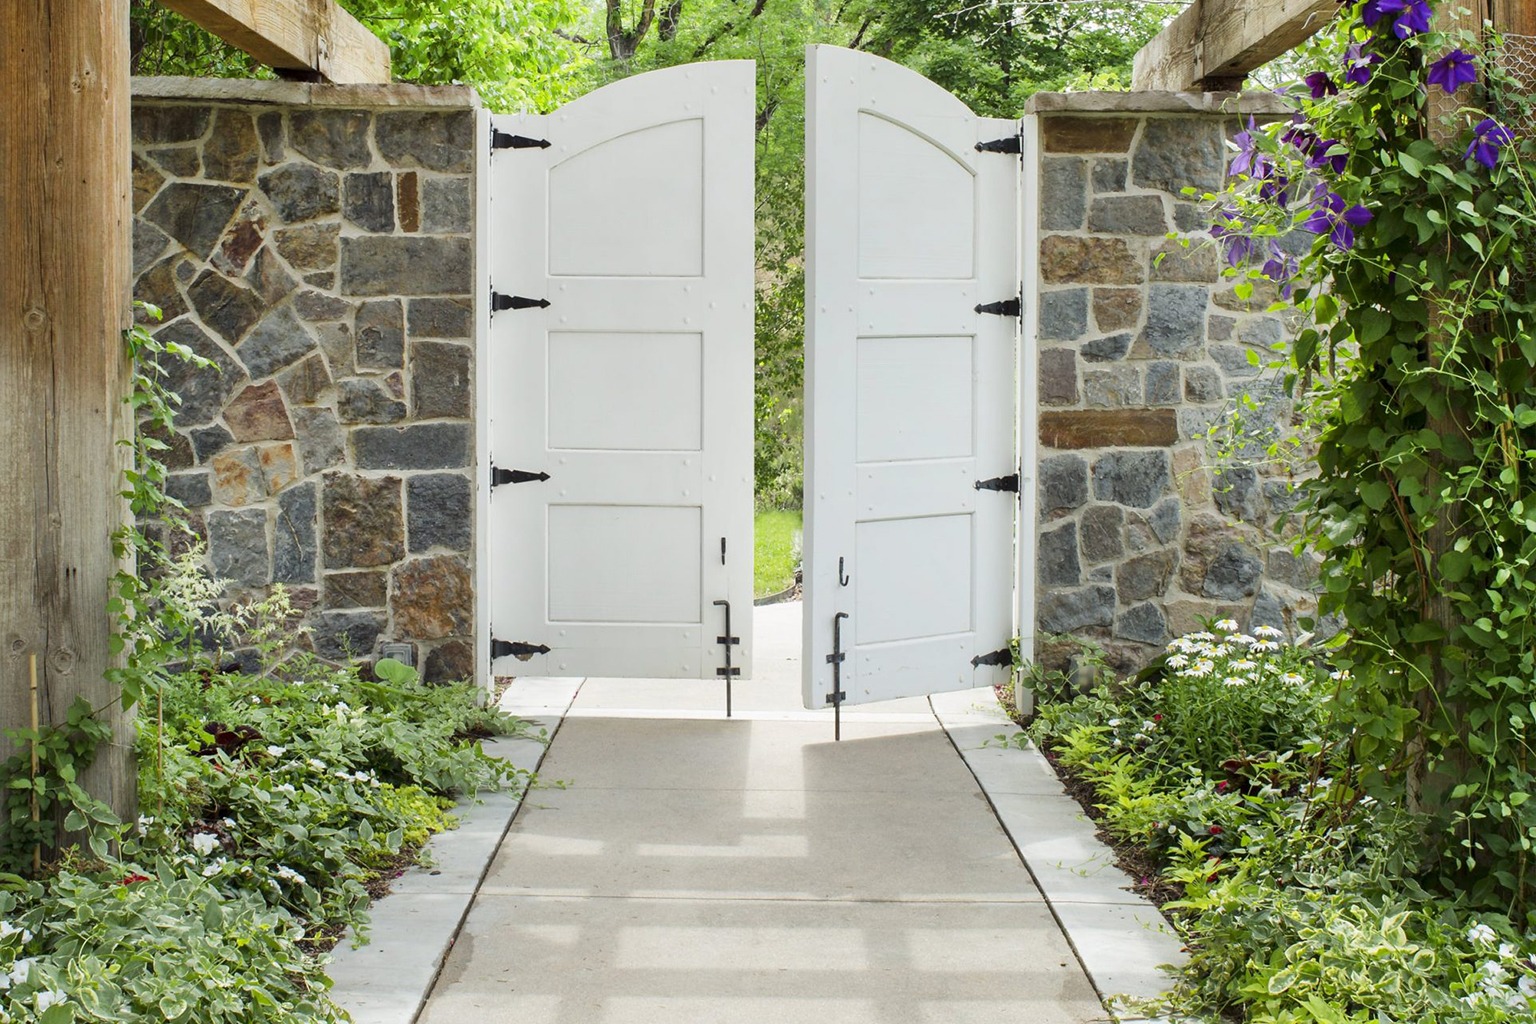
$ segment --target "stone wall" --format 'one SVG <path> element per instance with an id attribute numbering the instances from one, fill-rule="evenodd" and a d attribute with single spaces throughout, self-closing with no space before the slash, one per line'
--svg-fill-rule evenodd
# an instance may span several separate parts
<path id="1" fill-rule="evenodd" d="M 414 642 L 428 679 L 467 678 L 474 674 L 472 354 L 474 338 L 476 98 L 470 90 L 147 79 L 136 81 L 132 115 L 135 297 L 162 307 L 157 336 L 186 345 L 217 364 L 218 373 L 178 368 L 169 383 L 183 398 L 167 454 L 171 492 L 189 507 L 213 572 L 241 594 L 284 583 L 305 615 L 312 647 L 323 657 L 369 656 L 387 639 Z"/>
<path id="2" fill-rule="evenodd" d="M 1138 667 L 1175 635 L 1199 629 L 1201 618 L 1225 618 L 1295 630 L 1297 617 L 1315 612 L 1316 560 L 1293 555 L 1284 515 L 1295 505 L 1288 465 L 1246 465 L 1215 461 L 1204 435 L 1242 404 L 1245 430 L 1283 430 L 1291 413 L 1275 373 L 1260 368 L 1289 328 L 1283 317 L 1265 312 L 1273 293 L 1241 300 L 1220 273 L 1223 265 L 1200 204 L 1185 189 L 1209 192 L 1220 187 L 1237 113 L 1279 114 L 1274 97 L 1248 95 L 1082 94 L 1036 96 L 1031 103 L 1041 134 L 1038 314 L 1040 434 L 1037 626 L 1041 634 L 1076 634 L 1102 644 L 1116 668 Z M 1047 665 L 1062 663 L 1071 647 L 1045 640 L 1039 654 Z"/>

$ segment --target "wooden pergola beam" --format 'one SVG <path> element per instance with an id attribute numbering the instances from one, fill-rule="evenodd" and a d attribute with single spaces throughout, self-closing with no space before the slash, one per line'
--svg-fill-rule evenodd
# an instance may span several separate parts
<path id="1" fill-rule="evenodd" d="M 340 84 L 377 84 L 391 81 L 390 53 L 387 45 L 333 0 L 159 0 L 165 6 L 275 69 L 316 72 L 327 81 Z"/>
<path id="2" fill-rule="evenodd" d="M 1133 89 L 1141 91 L 1215 91 L 1240 88 L 1246 74 L 1301 44 L 1333 18 L 1339 8 L 1337 0 L 1197 0 L 1136 55 L 1133 74 Z"/>

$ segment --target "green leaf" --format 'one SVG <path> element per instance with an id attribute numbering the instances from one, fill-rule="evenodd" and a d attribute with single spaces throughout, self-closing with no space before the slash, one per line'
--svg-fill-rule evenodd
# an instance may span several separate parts
<path id="1" fill-rule="evenodd" d="M 1421 177 L 1425 165 L 1419 160 L 1407 152 L 1400 152 L 1398 155 L 1398 161 L 1403 170 L 1411 176 L 1415 178 Z"/>
<path id="2" fill-rule="evenodd" d="M 1385 481 L 1370 481 L 1360 486 L 1359 491 L 1361 498 L 1369 508 L 1375 511 L 1379 511 L 1386 507 L 1391 498 L 1391 488 Z"/>

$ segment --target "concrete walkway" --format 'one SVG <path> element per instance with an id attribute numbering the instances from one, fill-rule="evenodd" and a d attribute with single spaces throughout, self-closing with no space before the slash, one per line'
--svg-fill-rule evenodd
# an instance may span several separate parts
<path id="1" fill-rule="evenodd" d="M 1108 1019 L 1087 976 L 974 776 L 925 699 L 902 701 L 845 711 L 842 743 L 832 743 L 831 713 L 803 711 L 799 697 L 799 604 L 758 609 L 756 679 L 736 684 L 735 719 L 723 720 L 723 684 L 588 679 L 579 689 L 540 769 L 541 786 L 529 793 L 490 867 L 420 1018 L 429 1024 L 926 1024 L 1077 1024 Z M 560 687 L 531 681 L 509 690 L 508 705 L 528 713 L 559 702 Z"/>

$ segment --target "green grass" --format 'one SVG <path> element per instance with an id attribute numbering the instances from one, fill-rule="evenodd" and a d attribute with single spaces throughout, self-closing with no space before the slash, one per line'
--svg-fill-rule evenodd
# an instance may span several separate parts
<path id="1" fill-rule="evenodd" d="M 802 515 L 799 511 L 766 510 L 757 512 L 755 522 L 755 576 L 754 597 L 761 597 L 781 592 L 792 584 L 799 553 L 796 549 L 795 536 L 802 528 Z"/>

